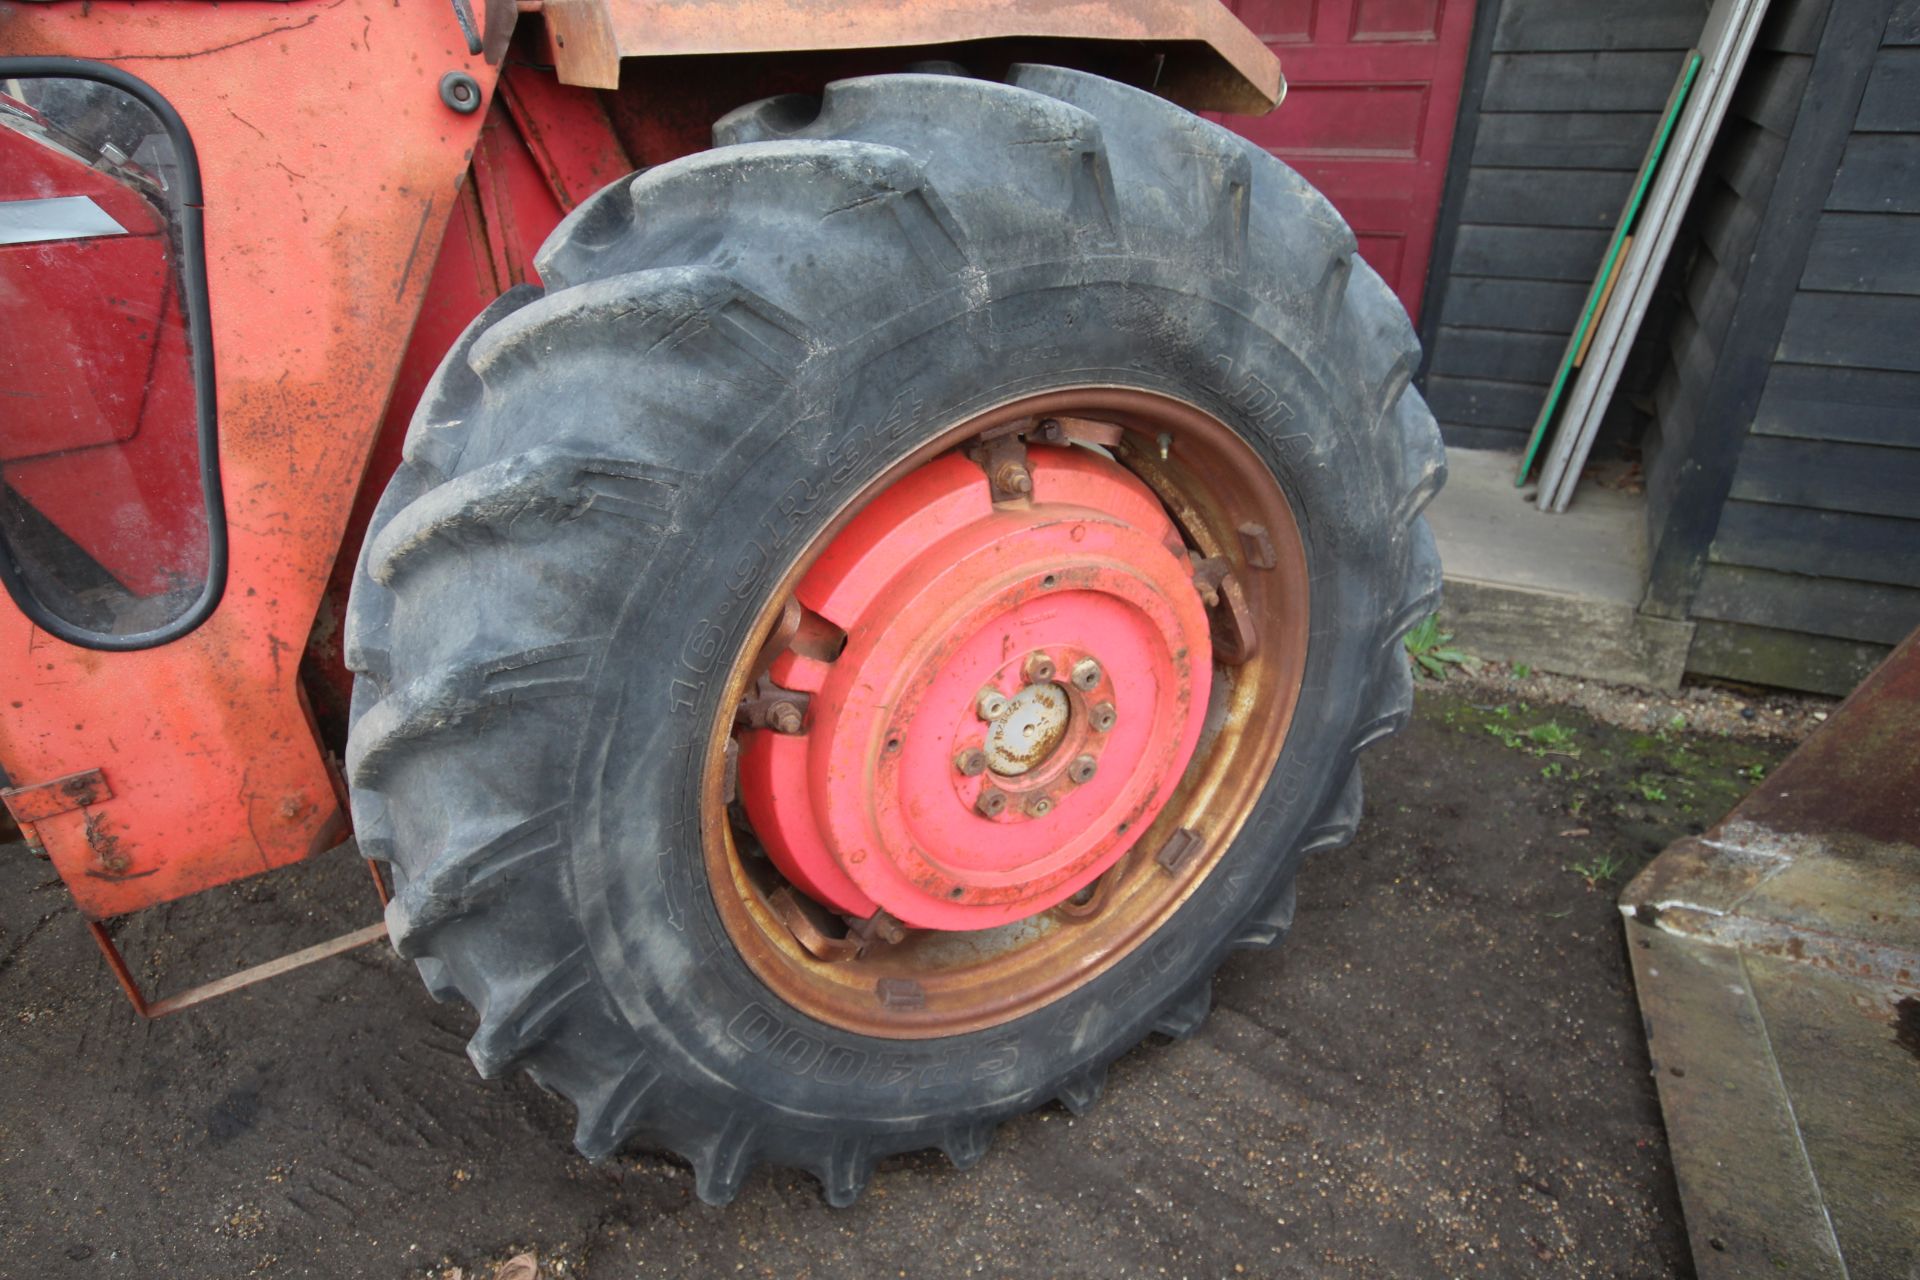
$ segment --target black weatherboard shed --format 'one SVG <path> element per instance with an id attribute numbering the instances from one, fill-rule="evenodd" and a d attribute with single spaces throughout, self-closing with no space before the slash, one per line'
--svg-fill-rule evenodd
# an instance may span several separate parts
<path id="1" fill-rule="evenodd" d="M 1639 458 L 1644 486 L 1644 616 L 1690 624 L 1686 669 L 1706 675 L 1843 693 L 1920 620 L 1920 0 L 1771 0 L 1607 417 L 1600 450 Z M 1532 426 L 1674 80 L 1708 15 L 1705 0 L 1486 0 L 1480 5 L 1423 319 L 1423 386 L 1453 449 L 1518 449 Z"/>

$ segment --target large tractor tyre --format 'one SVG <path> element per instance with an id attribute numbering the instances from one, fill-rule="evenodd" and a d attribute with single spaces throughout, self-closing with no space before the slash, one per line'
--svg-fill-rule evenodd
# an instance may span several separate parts
<path id="1" fill-rule="evenodd" d="M 1152 1031 L 1185 1036 L 1208 1012 L 1211 974 L 1234 947 L 1269 947 L 1288 931 L 1301 859 L 1349 840 L 1361 809 L 1356 753 L 1406 721 L 1411 683 L 1399 636 L 1434 605 L 1440 569 L 1421 511 L 1445 474 L 1434 421 L 1409 382 L 1418 348 L 1405 316 L 1328 202 L 1269 155 L 1151 95 L 1085 74 L 1029 65 L 1002 84 L 935 75 L 872 76 L 742 108 L 717 123 L 715 148 L 616 183 L 573 211 L 538 254 L 545 290 L 516 289 L 475 321 L 427 390 L 365 546 L 349 612 L 348 659 L 357 675 L 347 766 L 362 849 L 392 865 L 391 937 L 435 991 L 480 1011 L 469 1057 L 490 1078 L 518 1066 L 577 1105 L 579 1150 L 600 1158 L 632 1138 L 688 1159 L 702 1200 L 725 1203 L 756 1160 L 811 1170 L 835 1205 L 852 1201 L 882 1156 L 935 1146 L 966 1167 L 1004 1119 L 1055 1099 L 1077 1112 L 1095 1101 L 1109 1063 Z"/>

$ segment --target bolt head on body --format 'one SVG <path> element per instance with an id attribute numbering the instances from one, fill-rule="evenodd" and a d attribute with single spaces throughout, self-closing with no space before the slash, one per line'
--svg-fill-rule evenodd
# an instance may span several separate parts
<path id="1" fill-rule="evenodd" d="M 1114 705 L 1110 702 L 1102 702 L 1094 707 L 1089 716 L 1089 723 L 1096 732 L 1105 733 L 1112 729 L 1117 717 Z"/>
<path id="2" fill-rule="evenodd" d="M 963 776 L 972 777 L 983 773 L 987 766 L 987 758 L 985 752 L 977 747 L 964 749 L 956 754 L 954 762 L 956 768 Z"/>
<path id="3" fill-rule="evenodd" d="M 978 812 L 989 818 L 998 817 L 1005 810 L 1007 803 L 1007 794 L 993 787 L 984 787 L 976 799 L 975 807 Z"/>
<path id="4" fill-rule="evenodd" d="M 1032 817 L 1042 817 L 1051 811 L 1054 802 L 1051 797 L 1045 794 L 1038 794 L 1031 797 L 1026 803 L 1026 812 Z"/>
<path id="5" fill-rule="evenodd" d="M 1102 675 L 1099 663 L 1091 658 L 1084 658 L 1074 664 L 1070 677 L 1072 684 L 1082 692 L 1089 692 L 1099 685 Z"/>
<path id="6" fill-rule="evenodd" d="M 1043 683 L 1053 680 L 1056 673 L 1056 664 L 1046 653 L 1036 651 L 1027 658 L 1024 668 L 1025 677 L 1032 683 Z"/>
<path id="7" fill-rule="evenodd" d="M 1091 754 L 1082 754 L 1074 759 L 1068 767 L 1067 776 L 1072 783 L 1080 785 L 1089 781 L 1096 775 L 1098 763 L 1096 757 Z"/>

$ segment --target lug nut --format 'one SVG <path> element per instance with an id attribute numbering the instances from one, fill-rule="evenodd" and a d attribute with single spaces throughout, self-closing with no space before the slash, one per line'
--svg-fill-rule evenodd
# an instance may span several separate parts
<path id="1" fill-rule="evenodd" d="M 986 787 L 980 792 L 975 805 L 977 811 L 990 818 L 997 817 L 1004 812 L 1007 804 L 1007 794 L 992 787 Z"/>
<path id="2" fill-rule="evenodd" d="M 767 711 L 768 724 L 778 733 L 790 735 L 799 733 L 802 729 L 803 719 L 800 709 L 791 702 L 775 702 Z"/>
<path id="3" fill-rule="evenodd" d="M 1091 780 L 1097 772 L 1097 758 L 1090 754 L 1082 754 L 1074 759 L 1068 767 L 1067 774 L 1070 781 L 1078 786 Z"/>
<path id="4" fill-rule="evenodd" d="M 964 776 L 970 777 L 977 776 L 985 770 L 987 763 L 985 752 L 978 747 L 962 750 L 955 756 L 954 763 L 957 770 Z"/>
<path id="5" fill-rule="evenodd" d="M 1055 662 L 1043 652 L 1036 651 L 1027 658 L 1024 668 L 1024 674 L 1029 682 L 1040 683 L 1053 680 L 1056 673 Z"/>
<path id="6" fill-rule="evenodd" d="M 1094 707 L 1089 716 L 1089 721 L 1095 732 L 1106 733 L 1112 729 L 1117 718 L 1115 708 L 1111 702 L 1102 702 Z"/>
<path id="7" fill-rule="evenodd" d="M 1025 467 L 1014 461 L 1003 462 L 995 471 L 993 478 L 995 487 L 1007 493 L 1023 495 L 1031 493 L 1033 487 L 1030 474 Z"/>
<path id="8" fill-rule="evenodd" d="M 999 720 L 1007 714 L 1009 709 L 1008 700 L 996 690 L 989 688 L 980 690 L 976 699 L 976 713 L 982 720 L 991 721 Z"/>
<path id="9" fill-rule="evenodd" d="M 1045 794 L 1037 794 L 1028 800 L 1025 807 L 1028 814 L 1034 817 L 1043 817 L 1050 812 L 1053 807 L 1053 800 Z"/>
<path id="10" fill-rule="evenodd" d="M 1071 683 L 1082 692 L 1091 692 L 1099 683 L 1102 676 L 1101 669 L 1097 661 L 1091 658 L 1085 658 L 1074 664 L 1071 673 Z"/>

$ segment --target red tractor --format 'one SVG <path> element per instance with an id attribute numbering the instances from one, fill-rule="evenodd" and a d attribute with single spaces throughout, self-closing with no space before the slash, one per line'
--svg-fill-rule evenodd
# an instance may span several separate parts
<path id="1" fill-rule="evenodd" d="M 52 861 L 141 1012 L 168 1013 L 295 961 L 385 935 L 437 994 L 477 1008 L 470 1058 L 489 1077 L 519 1067 L 578 1107 L 577 1146 L 592 1157 L 635 1139 L 687 1157 L 704 1200 L 724 1203 L 756 1160 L 811 1169 L 836 1205 L 852 1200 L 881 1156 L 931 1146 L 968 1165 L 1003 1119 L 1052 1099 L 1088 1107 L 1111 1061 L 1150 1032 L 1190 1033 L 1225 955 L 1284 936 L 1301 859 L 1349 839 L 1361 808 L 1356 752 L 1405 722 L 1411 687 L 1399 636 L 1434 606 L 1440 570 L 1421 512 L 1445 474 L 1408 320 L 1327 201 L 1266 152 L 1187 110 L 1265 111 L 1282 92 L 1273 57 L 1214 0 L 883 6 L 615 0 L 303 0 L 282 4 L 75 3 L 0 5 L 0 673 L 0 783 L 28 844 Z M 383 927 L 150 1004 L 112 941 L 111 918 L 356 843 L 388 903 Z"/>

